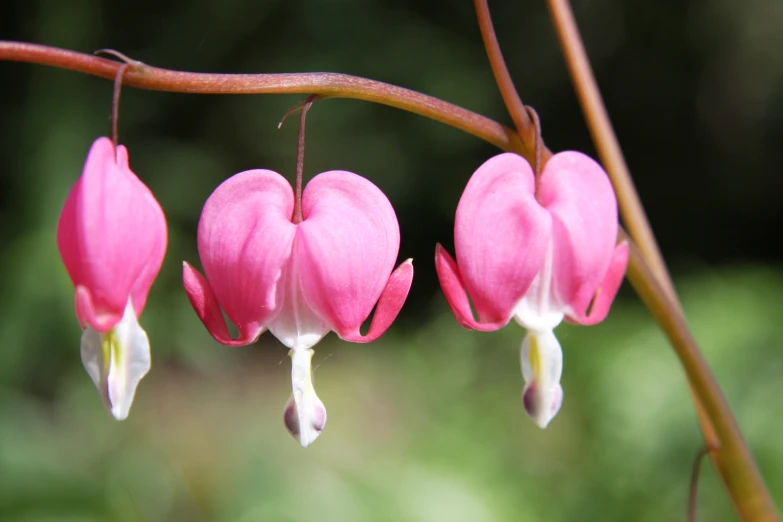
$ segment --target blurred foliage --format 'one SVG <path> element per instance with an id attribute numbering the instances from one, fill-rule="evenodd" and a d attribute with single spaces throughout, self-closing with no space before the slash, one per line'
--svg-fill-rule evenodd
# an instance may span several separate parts
<path id="1" fill-rule="evenodd" d="M 371 521 L 682 520 L 690 471 L 701 441 L 682 373 L 663 337 L 630 294 L 621 297 L 607 322 L 594 328 L 559 328 L 565 359 L 563 410 L 545 432 L 526 420 L 519 399 L 522 385 L 517 352 L 523 333 L 514 325 L 491 335 L 459 329 L 438 293 L 431 261 L 435 242 L 451 243 L 454 210 L 469 174 L 495 150 L 453 129 L 392 109 L 351 100 L 319 102 L 309 115 L 306 175 L 341 168 L 365 175 L 387 192 L 398 214 L 402 233 L 401 258 L 415 257 L 415 286 L 399 321 L 380 342 L 354 346 L 329 337 L 316 348 L 317 388 L 329 411 L 328 428 L 314 446 L 303 452 L 284 430 L 280 416 L 290 388 L 285 350 L 268 335 L 250 349 L 228 349 L 213 342 L 190 309 L 180 284 L 181 260 L 198 261 L 194 235 L 201 206 L 216 185 L 236 171 L 262 167 L 293 175 L 296 124 L 276 130 L 277 121 L 299 96 L 198 96 L 124 89 L 119 134 L 130 151 L 131 166 L 156 194 L 169 217 L 170 250 L 141 320 L 153 344 L 153 371 L 142 382 L 130 419 L 120 424 L 109 419 L 80 363 L 71 285 L 59 261 L 54 239 L 57 215 L 94 138 L 109 131 L 111 87 L 107 81 L 40 66 L 0 63 L 0 321 L 0 521 Z M 679 282 L 689 317 L 779 505 L 783 503 L 782 387 L 781 261 L 783 126 L 783 9 L 780 1 L 695 0 L 663 3 L 573 0 L 599 82 L 645 205 Z M 420 90 L 508 123 L 484 54 L 470 1 L 440 3 L 411 0 L 338 1 L 10 0 L 0 8 L 0 36 L 87 51 L 110 46 L 149 64 L 193 71 L 234 72 L 333 71 L 361 75 Z M 593 152 L 542 2 L 505 2 L 491 1 L 499 38 L 523 99 L 539 111 L 549 147 Z M 736 520 L 709 465 L 704 467 L 700 520 Z"/>
<path id="2" fill-rule="evenodd" d="M 519 399 L 522 383 L 517 361 L 522 332 L 516 325 L 491 334 L 463 331 L 439 303 L 437 317 L 411 334 L 392 332 L 373 345 L 349 345 L 329 335 L 316 349 L 316 386 L 330 413 L 326 431 L 313 446 L 303 451 L 282 427 L 281 412 L 290 390 L 286 350 L 266 334 L 256 346 L 239 350 L 217 346 L 197 324 L 184 297 L 168 305 L 169 321 L 160 321 L 161 304 L 144 313 L 157 358 L 153 370 L 141 385 L 131 417 L 121 424 L 108 419 L 89 379 L 75 363 L 63 362 L 51 398 L 43 398 L 20 386 L 18 376 L 6 379 L 0 395 L 0 520 L 158 521 L 171 520 L 249 521 L 264 520 L 380 521 L 677 520 L 683 517 L 691 465 L 702 442 L 680 369 L 664 339 L 638 304 L 619 300 L 609 321 L 592 329 L 562 326 L 558 332 L 565 351 L 565 404 L 548 430 L 539 430 L 523 414 Z M 775 399 L 783 395 L 783 360 L 769 356 L 783 334 L 780 318 L 772 313 L 783 290 L 783 277 L 773 271 L 748 268 L 705 274 L 681 286 L 685 307 L 777 499 L 783 501 L 783 447 L 780 443 L 781 422 Z M 731 520 L 731 508 L 709 465 L 704 467 L 701 494 L 702 520 Z M 76 356 L 77 327 L 63 326 L 62 341 L 50 348 Z M 14 323 L 5 320 L 2 331 L 14 330 Z"/>

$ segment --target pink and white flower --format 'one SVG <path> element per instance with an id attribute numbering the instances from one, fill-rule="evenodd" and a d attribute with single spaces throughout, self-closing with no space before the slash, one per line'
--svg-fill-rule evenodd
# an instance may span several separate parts
<path id="1" fill-rule="evenodd" d="M 537 179 L 529 163 L 517 154 L 505 153 L 491 158 L 473 174 L 458 204 L 455 221 L 456 262 L 439 244 L 436 248 L 436 268 L 443 291 L 459 324 L 466 328 L 487 331 L 498 330 L 513 318 L 528 331 L 521 347 L 522 372 L 526 383 L 523 393 L 523 404 L 528 415 L 543 429 L 559 411 L 563 394 L 560 382 L 562 370 L 562 350 L 552 330 L 564 319 L 579 324 L 596 324 L 605 318 L 623 279 L 628 259 L 627 243 L 616 244 L 618 229 L 617 201 L 607 175 L 595 161 L 581 153 L 569 151 L 553 155 Z M 474 318 L 469 298 L 478 317 Z"/>
<path id="2" fill-rule="evenodd" d="M 111 414 L 120 421 L 127 417 L 138 383 L 150 368 L 150 349 L 147 335 L 138 322 L 152 284 L 160 269 L 167 245 L 166 219 L 160 205 L 150 191 L 129 168 L 127 149 L 123 146 L 115 147 L 111 140 L 102 136 L 94 142 L 89 152 L 82 174 L 70 191 L 59 219 L 57 234 L 58 247 L 67 271 L 75 287 L 75 306 L 78 319 L 84 329 L 81 340 L 81 355 L 83 363 Z"/>
<path id="3" fill-rule="evenodd" d="M 412 260 L 407 260 L 392 272 L 399 250 L 399 226 L 392 206 L 380 189 L 364 178 L 350 172 L 332 171 L 317 175 L 307 185 L 301 198 L 302 222 L 293 220 L 295 200 L 291 185 L 278 173 L 267 170 L 251 170 L 234 175 L 219 186 L 208 199 L 203 209 L 198 228 L 198 246 L 205 277 L 186 262 L 183 269 L 184 286 L 196 313 L 214 338 L 222 344 L 234 346 L 251 344 L 267 329 L 291 350 L 293 394 L 284 412 L 285 424 L 294 437 L 305 447 L 318 437 L 326 421 L 326 410 L 313 389 L 311 365 L 313 346 L 331 330 L 346 341 L 369 342 L 381 336 L 397 316 L 409 291 L 413 275 Z M 230 337 L 222 312 L 234 323 L 239 333 L 236 339 Z M 359 329 L 375 306 L 375 311 L 368 333 L 363 335 Z"/>

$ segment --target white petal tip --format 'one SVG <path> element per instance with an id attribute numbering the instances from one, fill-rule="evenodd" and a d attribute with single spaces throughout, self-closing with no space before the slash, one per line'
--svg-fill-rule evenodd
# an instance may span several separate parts
<path id="1" fill-rule="evenodd" d="M 313 389 L 311 363 L 314 350 L 308 349 L 295 348 L 290 351 L 292 362 L 292 388 L 293 392 L 286 404 L 283 416 L 284 423 L 289 432 L 303 447 L 307 447 L 315 441 L 324 429 L 327 416 L 325 407 Z"/>
<path id="2" fill-rule="evenodd" d="M 534 381 L 525 387 L 522 396 L 522 401 L 524 409 L 533 422 L 542 429 L 545 429 L 556 415 L 561 407 L 563 394 L 562 389 L 559 384 L 547 393 L 541 393 Z"/>
<path id="3" fill-rule="evenodd" d="M 123 421 L 128 417 L 129 413 L 130 405 L 126 408 L 124 408 L 119 405 L 115 406 L 111 406 L 109 410 L 114 419 L 118 421 Z"/>
<path id="4" fill-rule="evenodd" d="M 302 409 L 298 408 L 293 395 L 289 399 L 284 410 L 283 418 L 285 426 L 291 435 L 305 448 L 314 442 L 324 429 L 326 421 L 326 411 L 321 401 L 313 394 L 315 400 L 306 402 L 302 405 Z"/>

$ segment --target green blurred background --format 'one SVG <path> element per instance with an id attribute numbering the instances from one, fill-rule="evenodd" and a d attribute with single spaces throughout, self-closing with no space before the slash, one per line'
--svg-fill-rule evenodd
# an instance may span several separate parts
<path id="1" fill-rule="evenodd" d="M 282 427 L 281 412 L 290 391 L 287 351 L 268 334 L 252 347 L 231 350 L 214 342 L 192 312 L 179 282 L 182 259 L 198 263 L 194 232 L 203 202 L 224 178 L 248 168 L 269 168 L 292 176 L 297 125 L 275 129 L 280 116 L 301 97 L 184 95 L 125 89 L 119 131 L 137 174 L 151 187 L 167 212 L 171 246 L 142 318 L 153 345 L 153 369 L 142 382 L 129 420 L 118 424 L 108 416 L 80 362 L 72 288 L 58 257 L 54 236 L 58 213 L 95 137 L 109 132 L 111 85 L 108 81 L 29 64 L 0 63 L 0 494 L 0 521 L 427 521 L 683 520 L 691 465 L 702 443 L 681 369 L 661 334 L 627 287 L 604 324 L 592 328 L 559 327 L 565 355 L 563 410 L 546 431 L 538 430 L 523 414 L 518 351 L 523 331 L 513 324 L 493 335 L 464 331 L 454 321 L 436 284 L 432 258 L 435 241 L 452 248 L 452 220 L 458 199 L 473 169 L 497 151 L 477 139 L 414 115 L 349 99 L 320 102 L 309 116 L 306 174 L 342 168 L 366 175 L 386 192 L 398 212 L 402 233 L 401 258 L 415 257 L 416 280 L 403 314 L 384 339 L 369 345 L 347 344 L 330 335 L 316 348 L 316 387 L 330 414 L 327 429 L 313 446 L 303 451 Z M 783 323 L 781 251 L 783 155 L 783 2 L 704 0 L 655 3 L 576 0 L 575 10 L 630 167 L 674 274 L 694 330 L 727 395 L 778 505 L 783 505 Z M 410 86 L 508 123 L 482 48 L 471 1 L 425 2 L 414 0 L 223 0 L 5 0 L 0 8 L 0 38 L 31 41 L 88 52 L 110 46 L 149 64 L 183 70 L 218 72 L 336 71 Z M 500 40 L 522 97 L 539 111 L 549 147 L 593 152 L 542 1 L 521 2 L 491 2 Z M 703 470 L 700 520 L 737 520 L 709 464 Z"/>

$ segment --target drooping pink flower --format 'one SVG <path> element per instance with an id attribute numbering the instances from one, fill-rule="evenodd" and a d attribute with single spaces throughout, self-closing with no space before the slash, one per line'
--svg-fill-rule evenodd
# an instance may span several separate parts
<path id="1" fill-rule="evenodd" d="M 307 184 L 302 197 L 302 222 L 293 223 L 294 194 L 289 183 L 280 174 L 267 170 L 252 170 L 237 174 L 222 183 L 207 200 L 199 222 L 198 249 L 206 278 L 188 264 L 184 263 L 183 282 L 190 301 L 199 317 L 214 338 L 222 344 L 234 346 L 251 344 L 267 329 L 291 350 L 293 394 L 284 412 L 284 420 L 290 432 L 304 447 L 312 443 L 324 427 L 327 413 L 312 387 L 311 369 L 312 347 L 331 330 L 346 341 L 369 342 L 381 336 L 396 318 L 409 291 L 413 275 L 412 261 L 408 259 L 392 272 L 399 250 L 399 226 L 392 206 L 383 193 L 368 180 L 350 172 L 332 171 L 317 175 Z M 238 329 L 238 338 L 231 339 L 220 308 Z M 374 307 L 375 312 L 367 335 L 361 334 L 360 328 Z"/>
<path id="2" fill-rule="evenodd" d="M 102 137 L 93 142 L 82 173 L 68 195 L 58 223 L 57 238 L 58 248 L 67 271 L 75 287 L 75 309 L 80 324 L 84 329 L 81 341 L 81 356 L 84 365 L 113 416 L 120 421 L 127 417 L 138 383 L 150 368 L 150 354 L 148 337 L 138 322 L 152 284 L 162 264 L 167 242 L 166 220 L 161 207 L 150 191 L 129 168 L 127 149 L 123 146 L 115 147 L 110 139 Z"/>
<path id="3" fill-rule="evenodd" d="M 569 151 L 556 154 L 548 161 L 538 180 L 527 160 L 508 152 L 491 158 L 473 174 L 458 204 L 455 221 L 456 261 L 438 244 L 434 261 L 442 289 L 459 324 L 466 328 L 487 331 L 498 330 L 513 318 L 528 331 L 521 348 L 522 370 L 526 385 L 523 392 L 523 404 L 528 415 L 543 429 L 555 416 L 561 405 L 562 350 L 552 330 L 564 319 L 586 325 L 598 323 L 605 318 L 623 279 L 628 259 L 628 245 L 624 242 L 616 246 L 618 217 L 616 197 L 606 174 L 595 161 L 581 153 Z M 469 298 L 478 317 L 474 318 Z"/>

